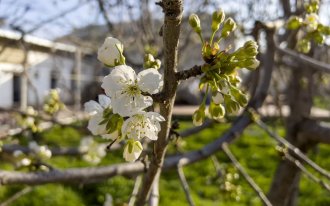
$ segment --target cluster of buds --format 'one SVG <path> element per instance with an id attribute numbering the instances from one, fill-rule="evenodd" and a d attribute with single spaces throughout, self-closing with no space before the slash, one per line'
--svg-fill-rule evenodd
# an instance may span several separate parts
<path id="1" fill-rule="evenodd" d="M 235 170 L 233 171 L 229 170 L 229 168 L 223 171 L 225 173 L 221 179 L 220 180 L 220 189 L 223 194 L 224 192 L 225 197 L 230 200 L 234 199 L 235 201 L 239 201 L 241 197 L 242 193 L 242 189 L 240 185 L 238 183 L 239 179 L 239 175 Z"/>
<path id="2" fill-rule="evenodd" d="M 320 45 L 325 42 L 326 36 L 330 36 L 330 27 L 324 25 L 319 21 L 319 17 L 317 13 L 319 9 L 319 0 L 313 0 L 305 4 L 305 10 L 306 12 L 303 17 L 297 16 L 291 16 L 287 22 L 287 28 L 291 30 L 298 30 L 302 31 L 303 35 L 297 42 L 296 48 L 299 52 L 306 53 L 310 52 L 311 46 L 311 40 Z"/>
<path id="3" fill-rule="evenodd" d="M 15 159 L 17 168 L 18 167 L 27 167 L 33 164 L 33 162 L 38 162 L 46 160 L 51 158 L 52 154 L 51 150 L 45 145 L 39 145 L 35 142 L 33 141 L 29 143 L 28 147 L 30 151 L 26 154 L 19 150 L 14 151 L 13 156 Z"/>
<path id="4" fill-rule="evenodd" d="M 57 89 L 51 89 L 49 93 L 45 98 L 43 109 L 45 113 L 47 113 L 49 115 L 53 115 L 59 111 L 60 110 L 64 108 L 64 104 L 62 103 L 60 99 L 59 92 Z"/>
<path id="5" fill-rule="evenodd" d="M 99 164 L 103 157 L 106 156 L 106 152 L 105 150 L 107 145 L 101 143 L 101 144 L 97 142 L 91 137 L 86 137 L 81 140 L 79 148 L 79 151 L 83 153 L 83 157 L 82 155 L 83 160 L 92 164 Z"/>
<path id="6" fill-rule="evenodd" d="M 26 112 L 21 114 L 22 115 L 18 116 L 18 124 L 23 128 L 28 129 L 35 133 L 36 132 L 40 131 L 39 124 L 40 122 L 38 118 L 38 111 L 36 111 L 33 107 L 29 106 L 28 105 Z"/>
<path id="7" fill-rule="evenodd" d="M 258 47 L 255 41 L 248 41 L 241 47 L 235 51 L 230 53 L 227 49 L 221 50 L 220 46 L 220 41 L 228 37 L 236 28 L 236 22 L 231 18 L 225 19 L 225 15 L 222 9 L 214 12 L 212 16 L 212 22 L 211 26 L 212 34 L 208 42 L 202 38 L 202 31 L 199 18 L 196 14 L 191 15 L 189 19 L 189 23 L 196 33 L 200 36 L 202 44 L 202 56 L 206 64 L 205 63 L 202 69 L 204 74 L 201 79 L 200 84 L 200 89 L 206 88 L 206 93 L 200 106 L 193 115 L 193 123 L 197 126 L 202 124 L 206 116 L 206 97 L 211 91 L 212 98 L 208 108 L 209 116 L 213 119 L 218 120 L 224 117 L 225 113 L 230 113 L 237 112 L 239 109 L 247 104 L 247 97 L 238 87 L 241 80 L 238 75 L 237 70 L 242 68 L 246 68 L 250 70 L 254 70 L 259 66 L 259 62 L 256 58 L 258 51 Z M 222 27 L 218 40 L 214 41 L 216 34 Z"/>
<path id="8" fill-rule="evenodd" d="M 156 69 L 160 69 L 161 65 L 161 61 L 159 59 L 155 59 L 153 55 L 151 54 L 146 54 L 144 58 L 144 62 L 143 66 L 145 69 L 152 68 Z"/>

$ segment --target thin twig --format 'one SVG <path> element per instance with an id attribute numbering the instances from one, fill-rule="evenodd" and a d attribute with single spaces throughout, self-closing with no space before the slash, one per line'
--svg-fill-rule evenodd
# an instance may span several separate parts
<path id="1" fill-rule="evenodd" d="M 296 165 L 308 178 L 309 179 L 315 182 L 325 189 L 330 192 L 330 186 L 325 182 L 317 177 L 307 170 L 305 166 L 297 159 L 296 159 L 287 152 L 284 153 L 286 159 L 290 161 Z"/>
<path id="2" fill-rule="evenodd" d="M 330 180 L 330 173 L 326 170 L 321 167 L 304 154 L 301 150 L 293 145 L 284 138 L 279 136 L 277 133 L 271 131 L 266 124 L 259 119 L 254 119 L 254 121 L 258 126 L 269 134 L 269 136 L 273 138 L 277 141 L 285 146 L 298 156 L 301 159 L 315 170 L 325 177 Z"/>
<path id="3" fill-rule="evenodd" d="M 222 146 L 222 148 L 225 153 L 232 162 L 233 164 L 240 172 L 257 194 L 265 205 L 268 206 L 272 206 L 272 205 L 266 196 L 261 189 L 248 174 L 235 157 L 231 152 L 229 148 L 227 143 L 223 143 Z"/>
<path id="4" fill-rule="evenodd" d="M 16 200 L 23 196 L 24 195 L 32 191 L 33 189 L 34 188 L 29 186 L 27 187 L 26 187 L 19 191 L 9 198 L 0 204 L 0 206 L 8 206 Z"/>
<path id="5" fill-rule="evenodd" d="M 142 181 L 142 175 L 138 175 L 135 180 L 135 182 L 131 196 L 129 200 L 128 206 L 134 206 L 135 201 L 138 193 L 138 191 Z"/>
<path id="6" fill-rule="evenodd" d="M 183 189 L 185 193 L 186 198 L 190 206 L 195 206 L 195 205 L 191 196 L 188 183 L 185 177 L 182 167 L 179 162 L 177 169 L 177 170 L 181 184 Z"/>

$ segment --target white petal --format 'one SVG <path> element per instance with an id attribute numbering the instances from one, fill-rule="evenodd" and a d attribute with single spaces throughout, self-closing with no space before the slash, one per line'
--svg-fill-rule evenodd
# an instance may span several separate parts
<path id="1" fill-rule="evenodd" d="M 106 126 L 105 124 L 99 125 L 99 124 L 103 119 L 103 115 L 102 113 L 98 113 L 94 115 L 90 118 L 87 128 L 90 130 L 93 135 L 101 135 L 106 134 Z"/>
<path id="2" fill-rule="evenodd" d="M 153 101 L 151 97 L 147 96 L 139 95 L 134 96 L 134 98 L 127 95 L 122 95 L 117 98 L 113 99 L 112 103 L 113 113 L 116 113 L 124 117 L 131 116 L 140 112 L 144 109 L 152 105 Z"/>
<path id="3" fill-rule="evenodd" d="M 93 100 L 91 100 L 89 101 L 84 104 L 85 112 L 87 112 L 91 115 L 93 115 L 99 112 L 102 112 L 103 110 L 103 109 L 100 104 L 99 104 L 95 101 Z"/>
<path id="4" fill-rule="evenodd" d="M 133 84 L 134 83 L 136 79 L 136 75 L 134 70 L 130 67 L 125 65 L 121 65 L 115 67 L 110 74 L 105 77 L 101 86 L 105 91 L 105 93 L 109 96 L 113 98 L 116 92 L 122 90 L 129 85 Z"/>
<path id="5" fill-rule="evenodd" d="M 163 85 L 163 82 L 162 75 L 155 69 L 150 68 L 152 69 L 148 69 L 141 71 L 138 75 L 138 85 L 141 90 L 145 92 L 147 92 L 151 94 L 155 94 L 155 93 L 159 92 Z"/>
<path id="6" fill-rule="evenodd" d="M 116 129 L 116 131 L 110 134 L 106 134 L 100 135 L 105 139 L 115 140 L 118 136 L 118 132 Z"/>
<path id="7" fill-rule="evenodd" d="M 107 96 L 102 94 L 103 95 L 98 95 L 98 99 L 99 103 L 104 109 L 109 107 L 111 103 L 111 99 Z"/>
<path id="8" fill-rule="evenodd" d="M 133 149 L 131 153 L 129 153 L 128 149 L 128 145 L 125 146 L 123 155 L 125 160 L 129 162 L 133 162 L 138 159 L 138 158 L 142 152 L 142 149 L 134 143 L 133 145 Z"/>
<path id="9" fill-rule="evenodd" d="M 146 114 L 151 120 L 164 121 L 165 121 L 165 118 L 161 115 L 159 113 L 153 112 L 147 112 Z"/>

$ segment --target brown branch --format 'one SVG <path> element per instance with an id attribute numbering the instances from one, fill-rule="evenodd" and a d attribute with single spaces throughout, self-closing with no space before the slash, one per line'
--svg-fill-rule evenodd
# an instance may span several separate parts
<path id="1" fill-rule="evenodd" d="M 164 58 L 164 81 L 163 94 L 169 98 L 160 103 L 160 113 L 165 119 L 165 121 L 161 123 L 161 130 L 158 138 L 154 146 L 154 154 L 151 161 L 150 166 L 144 178 L 143 185 L 140 190 L 139 197 L 136 203 L 137 206 L 141 206 L 144 205 L 150 192 L 155 177 L 160 174 L 164 159 L 169 139 L 169 134 L 171 126 L 172 109 L 173 109 L 178 82 L 175 75 L 177 70 L 178 49 L 180 30 L 181 21 L 183 8 L 183 4 L 182 0 L 163 0 L 163 11 L 165 14 L 163 29 Z"/>
<path id="2" fill-rule="evenodd" d="M 53 156 L 62 156 L 66 155 L 71 156 L 76 156 L 86 154 L 78 148 L 73 147 L 69 147 L 67 148 L 50 148 L 51 151 Z M 2 146 L 2 152 L 5 153 L 13 153 L 18 150 L 23 152 L 23 153 L 27 154 L 32 152 L 29 148 L 21 145 L 15 144 L 7 144 Z M 122 148 L 122 145 L 120 144 L 115 144 L 111 146 L 110 151 L 113 151 L 118 150 Z"/>
<path id="3" fill-rule="evenodd" d="M 222 144 L 222 148 L 225 153 L 232 162 L 236 169 L 238 169 L 240 173 L 241 173 L 248 183 L 257 194 L 264 204 L 264 205 L 268 206 L 272 206 L 272 205 L 266 196 L 261 189 L 254 181 L 245 170 L 238 161 L 232 153 L 229 148 L 227 143 L 223 143 L 225 144 Z"/>
<path id="4" fill-rule="evenodd" d="M 330 127 L 324 126 L 314 120 L 309 120 L 309 119 L 302 122 L 299 128 L 300 128 L 300 132 L 309 139 L 313 141 L 323 143 L 330 144 Z"/>
<path id="5" fill-rule="evenodd" d="M 196 65 L 191 68 L 187 70 L 183 70 L 176 73 L 175 75 L 177 80 L 185 80 L 191 77 L 195 77 L 204 73 L 202 71 L 202 66 L 200 65 Z"/>
<path id="6" fill-rule="evenodd" d="M 106 22 L 107 27 L 109 32 L 112 32 L 113 28 L 113 26 L 111 22 L 110 23 L 110 19 L 104 5 L 104 1 L 102 0 L 97 0 L 98 5 L 103 17 Z"/>

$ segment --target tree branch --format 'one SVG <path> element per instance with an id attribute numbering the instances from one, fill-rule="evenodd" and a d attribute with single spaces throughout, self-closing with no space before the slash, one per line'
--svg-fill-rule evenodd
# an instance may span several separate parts
<path id="1" fill-rule="evenodd" d="M 160 113 L 165 119 L 165 121 L 161 123 L 161 130 L 154 146 L 154 154 L 151 161 L 150 166 L 144 178 L 143 185 L 140 190 L 139 197 L 136 203 L 137 206 L 143 206 L 147 199 L 155 177 L 160 174 L 164 159 L 168 142 L 171 125 L 172 111 L 174 104 L 176 91 L 178 83 L 175 75 L 177 70 L 177 58 L 181 21 L 183 8 L 183 4 L 182 0 L 162 0 L 163 11 L 165 14 L 163 29 L 164 57 L 164 85 L 162 93 L 169 98 L 160 103 Z"/>
<path id="2" fill-rule="evenodd" d="M 200 65 L 196 65 L 191 68 L 187 70 L 183 70 L 176 73 L 175 75 L 177 80 L 185 80 L 191 77 L 195 77 L 204 73 L 202 71 L 202 66 Z"/>
<path id="3" fill-rule="evenodd" d="M 300 132 L 309 139 L 313 141 L 323 143 L 330 144 L 330 127 L 324 126 L 317 122 L 318 121 L 308 119 L 308 120 L 303 121 L 300 126 Z"/>
<path id="4" fill-rule="evenodd" d="M 185 177 L 182 166 L 181 166 L 179 162 L 177 169 L 177 170 L 181 184 L 183 189 L 185 193 L 186 198 L 190 206 L 195 206 L 195 205 L 191 196 L 188 183 Z"/>
<path id="5" fill-rule="evenodd" d="M 268 133 L 270 137 L 274 138 L 277 141 L 282 144 L 289 149 L 295 154 L 302 160 L 310 166 L 316 171 L 318 172 L 325 177 L 329 179 L 330 179 L 330 173 L 326 170 L 321 167 L 313 161 L 307 156 L 298 148 L 293 145 L 284 138 L 281 137 L 277 134 L 271 131 L 264 122 L 260 121 L 262 120 L 254 119 L 255 123 L 262 129 Z"/>

